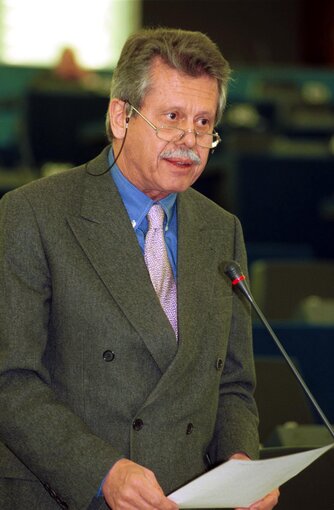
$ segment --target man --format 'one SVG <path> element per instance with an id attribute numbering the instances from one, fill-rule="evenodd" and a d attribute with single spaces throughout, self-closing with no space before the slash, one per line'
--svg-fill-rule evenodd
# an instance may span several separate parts
<path id="1" fill-rule="evenodd" d="M 220 140 L 214 129 L 224 107 L 229 67 L 215 45 L 203 34 L 177 30 L 144 30 L 128 39 L 114 73 L 107 123 L 113 146 L 86 165 L 51 178 L 42 179 L 6 195 L 1 204 L 1 285 L 0 432 L 3 445 L 0 454 L 2 508 L 78 509 L 91 508 L 176 510 L 177 506 L 166 495 L 211 467 L 232 457 L 241 458 L 256 457 L 258 448 L 257 413 L 253 398 L 254 376 L 249 308 L 233 291 L 223 271 L 226 260 L 236 259 L 245 269 L 246 259 L 240 226 L 237 219 L 189 187 L 202 173 L 210 151 Z M 268 510 L 276 504 L 276 490 L 250 509 Z M 153 225 L 152 211 L 158 215 L 163 229 Z M 162 242 L 157 250 L 157 235 Z"/>

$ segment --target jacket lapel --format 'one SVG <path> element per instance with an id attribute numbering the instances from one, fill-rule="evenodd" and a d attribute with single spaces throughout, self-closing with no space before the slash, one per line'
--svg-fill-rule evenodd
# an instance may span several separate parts
<path id="1" fill-rule="evenodd" d="M 162 372 L 167 369 L 175 355 L 177 348 L 175 336 L 167 318 L 162 310 L 158 299 L 152 286 L 140 247 L 126 210 L 109 172 L 100 176 L 106 169 L 107 162 L 106 153 L 102 153 L 99 157 L 88 165 L 84 181 L 81 210 L 79 215 L 69 217 L 68 222 L 74 234 L 98 275 L 125 315 L 142 338 Z"/>
<path id="2" fill-rule="evenodd" d="M 201 344 L 203 338 L 202 331 L 206 321 L 206 313 L 210 308 L 210 304 L 213 298 L 213 281 L 216 275 L 217 259 L 220 255 L 218 252 L 216 231 L 198 208 L 198 204 L 186 192 L 179 195 L 178 202 L 178 293 L 180 344 L 180 357 L 184 351 L 196 354 L 196 343 Z"/>

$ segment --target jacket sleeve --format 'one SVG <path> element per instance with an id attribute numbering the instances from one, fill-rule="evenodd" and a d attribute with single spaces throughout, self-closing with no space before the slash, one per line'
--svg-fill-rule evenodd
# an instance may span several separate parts
<path id="1" fill-rule="evenodd" d="M 38 226 L 33 210 L 23 193 L 15 191 L 5 195 L 0 204 L 0 410 L 0 438 L 10 451 L 54 494 L 66 503 L 69 508 L 87 508 L 112 464 L 122 456 L 110 444 L 93 434 L 76 414 L 57 398 L 51 383 L 51 374 L 45 363 L 45 352 L 48 347 L 48 330 L 49 312 L 52 300 L 52 290 L 51 277 Z"/>
<path id="2" fill-rule="evenodd" d="M 258 435 L 258 416 L 253 394 L 255 387 L 255 374 L 253 353 L 251 315 L 250 305 L 238 291 L 233 291 L 232 302 L 232 316 L 228 342 L 228 349 L 224 368 L 221 378 L 219 401 L 215 431 L 209 450 L 209 455 L 213 464 L 221 463 L 237 452 L 243 452 L 255 459 L 258 455 L 259 442 Z M 238 262 L 245 274 L 247 274 L 247 265 L 246 252 L 240 222 L 235 217 L 234 260 Z"/>

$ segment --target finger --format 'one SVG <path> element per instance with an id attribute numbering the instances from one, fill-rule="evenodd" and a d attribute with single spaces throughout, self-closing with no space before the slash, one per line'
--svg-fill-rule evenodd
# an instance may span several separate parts
<path id="1" fill-rule="evenodd" d="M 250 510 L 271 510 L 277 505 L 279 497 L 280 491 L 279 493 L 279 489 L 275 489 L 260 500 L 252 505 L 249 509 Z"/>
<path id="2" fill-rule="evenodd" d="M 142 485 L 140 488 L 140 495 L 147 504 L 151 505 L 154 509 L 161 510 L 178 510 L 178 507 L 175 502 L 168 499 L 164 494 L 159 484 L 155 480 L 155 484 L 153 480 L 152 485 L 148 484 L 147 486 Z"/>
<path id="3" fill-rule="evenodd" d="M 254 503 L 249 507 L 247 508 L 243 507 L 239 507 L 234 510 L 272 510 L 277 504 L 279 499 L 279 495 L 280 495 L 279 489 L 275 489 L 263 498 L 260 500 Z"/>
<path id="4" fill-rule="evenodd" d="M 113 510 L 158 510 L 160 504 L 162 507 L 161 501 L 159 497 L 155 498 L 154 494 L 151 494 L 151 502 L 146 495 L 143 497 L 138 490 L 136 486 L 128 486 L 121 492 L 117 494 L 112 496 L 110 500 L 106 500 Z"/>
<path id="5" fill-rule="evenodd" d="M 123 485 L 122 489 L 114 500 L 114 506 L 111 507 L 116 510 L 130 510 L 134 509 L 139 510 L 177 510 L 177 505 L 173 502 L 167 499 L 157 481 L 153 472 L 144 468 L 140 467 L 140 470 L 136 469 L 136 476 L 128 477 L 126 485 Z"/>

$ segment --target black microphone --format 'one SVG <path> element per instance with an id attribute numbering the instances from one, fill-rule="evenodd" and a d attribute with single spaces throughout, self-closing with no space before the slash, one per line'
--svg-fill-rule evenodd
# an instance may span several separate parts
<path id="1" fill-rule="evenodd" d="M 254 299 L 247 285 L 245 276 L 243 275 L 239 265 L 236 262 L 232 261 L 225 266 L 224 272 L 231 279 L 233 288 L 240 290 L 251 304 L 263 324 L 271 336 L 277 346 L 306 394 L 319 414 L 331 435 L 334 439 L 334 430 L 314 397 L 293 362 L 269 324 Z"/>

